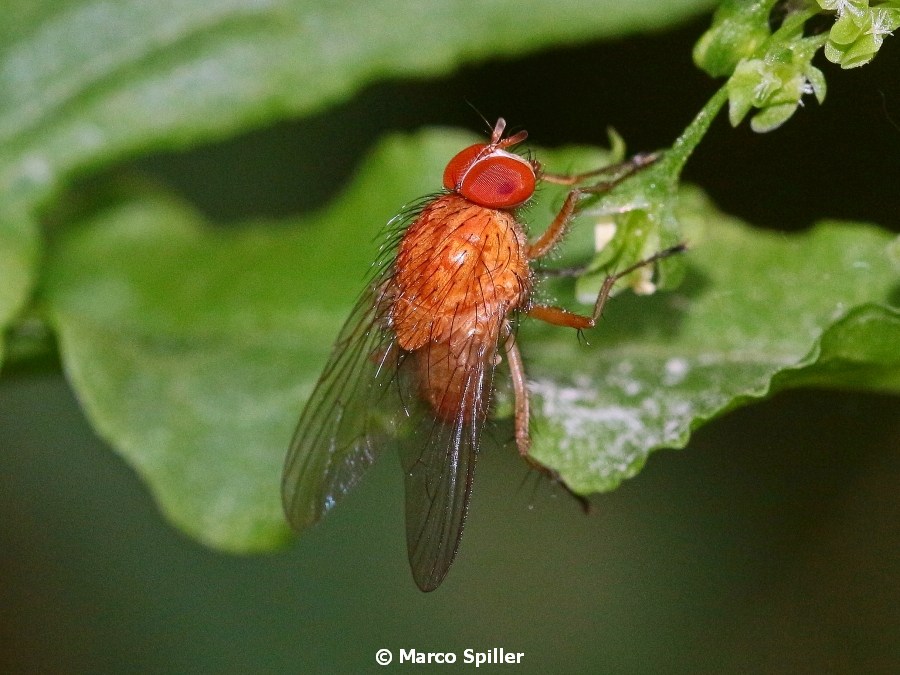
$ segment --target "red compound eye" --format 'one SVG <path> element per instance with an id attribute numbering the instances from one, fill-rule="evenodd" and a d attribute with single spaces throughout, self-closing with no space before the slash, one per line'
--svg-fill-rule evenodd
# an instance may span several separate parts
<path id="1" fill-rule="evenodd" d="M 443 184 L 446 189 L 453 191 L 457 191 L 458 187 L 461 183 L 464 176 L 480 153 L 484 152 L 489 146 L 485 144 L 475 144 L 461 151 L 452 158 L 446 167 L 443 178 Z"/>
<path id="2" fill-rule="evenodd" d="M 535 188 L 535 174 L 533 166 L 520 156 L 498 149 L 489 150 L 489 146 L 481 144 L 471 146 L 457 154 L 449 163 L 444 174 L 444 186 L 476 204 L 490 208 L 511 208 L 522 204 L 532 196 Z"/>
<path id="3" fill-rule="evenodd" d="M 535 174 L 530 164 L 518 156 L 500 151 L 496 151 L 490 155 L 476 161 L 465 175 L 458 191 L 462 196 L 479 205 L 492 208 L 510 208 L 522 204 L 532 196 L 535 188 Z"/>

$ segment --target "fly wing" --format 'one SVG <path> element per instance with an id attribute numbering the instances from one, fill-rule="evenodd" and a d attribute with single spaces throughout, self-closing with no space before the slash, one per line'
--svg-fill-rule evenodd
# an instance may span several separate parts
<path id="1" fill-rule="evenodd" d="M 359 299 L 340 332 L 328 361 L 301 415 L 288 451 L 282 476 L 282 501 L 287 520 L 297 530 L 303 530 L 321 519 L 343 496 L 357 485 L 363 474 L 374 462 L 389 442 L 390 433 L 402 411 L 397 387 L 393 385 L 401 359 L 387 317 L 390 304 L 389 289 L 397 243 L 408 225 L 418 214 L 429 199 L 408 205 L 385 226 L 380 254 L 374 265 L 372 280 Z"/>
<path id="2" fill-rule="evenodd" d="M 466 355 L 460 362 L 454 362 L 452 372 L 436 376 L 446 345 L 429 345 L 408 356 L 407 365 L 414 360 L 419 392 L 424 388 L 431 391 L 431 404 L 419 396 L 408 420 L 409 432 L 400 435 L 400 456 L 405 472 L 407 545 L 410 564 L 415 581 L 422 591 L 431 591 L 438 587 L 448 572 L 458 549 L 470 499 L 479 444 L 490 397 L 496 344 L 476 344 L 473 338 L 472 343 L 461 346 Z M 411 368 L 405 368 L 404 377 L 409 377 Z"/>
<path id="3" fill-rule="evenodd" d="M 362 475 L 384 448 L 385 428 L 377 411 L 391 405 L 393 370 L 385 360 L 394 349 L 392 337 L 384 321 L 385 302 L 382 297 L 381 285 L 374 283 L 360 298 L 337 338 L 328 362 L 300 418 L 288 452 L 282 478 L 282 500 L 287 519 L 295 529 L 301 530 L 315 523 L 358 483 Z"/>

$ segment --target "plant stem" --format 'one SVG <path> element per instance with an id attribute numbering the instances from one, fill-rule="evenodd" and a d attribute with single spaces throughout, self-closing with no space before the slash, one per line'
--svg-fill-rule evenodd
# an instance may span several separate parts
<path id="1" fill-rule="evenodd" d="M 728 99 L 728 93 L 724 84 L 709 100 L 677 139 L 670 149 L 666 151 L 658 166 L 661 174 L 667 176 L 672 183 L 676 182 L 684 165 L 709 128 L 718 113 Z"/>

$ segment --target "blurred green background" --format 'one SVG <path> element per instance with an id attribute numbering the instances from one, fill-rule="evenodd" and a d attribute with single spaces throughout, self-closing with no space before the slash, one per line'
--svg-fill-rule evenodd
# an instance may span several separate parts
<path id="1" fill-rule="evenodd" d="M 444 586 L 429 596 L 417 592 L 407 569 L 402 520 L 402 488 L 397 460 L 387 456 L 333 515 L 285 552 L 267 556 L 234 557 L 207 550 L 166 525 L 133 472 L 93 435 L 60 375 L 19 371 L 0 381 L 0 669 L 4 672 L 328 672 L 380 670 L 373 659 L 378 648 L 453 651 L 498 647 L 526 654 L 516 672 L 886 672 L 900 671 L 900 398 L 867 394 L 797 390 L 730 414 L 698 431 L 688 449 L 654 455 L 643 472 L 614 493 L 594 498 L 595 514 L 587 518 L 557 488 L 535 480 L 512 453 L 483 455 L 462 550 Z M 606 125 L 613 125 L 636 151 L 669 145 L 716 87 L 690 63 L 690 46 L 708 24 L 703 19 L 670 33 L 565 49 L 465 68 L 446 79 L 382 83 L 321 114 L 185 153 L 155 156 L 111 170 L 146 174 L 168 185 L 224 225 L 257 216 L 284 216 L 320 207 L 344 185 L 366 151 L 386 132 L 436 124 L 484 128 L 469 103 L 491 121 L 501 114 L 515 127 L 526 127 L 535 144 L 606 143 Z M 780 130 L 763 137 L 718 121 L 688 168 L 686 177 L 706 188 L 721 207 L 761 227 L 795 231 L 824 216 L 870 220 L 900 232 L 900 47 L 889 43 L 871 66 L 847 73 L 825 65 L 830 90 L 824 108 L 811 103 Z"/>

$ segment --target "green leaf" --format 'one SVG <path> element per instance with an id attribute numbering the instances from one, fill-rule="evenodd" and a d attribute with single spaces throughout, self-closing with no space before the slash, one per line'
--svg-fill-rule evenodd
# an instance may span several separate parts
<path id="1" fill-rule="evenodd" d="M 434 189 L 437 165 L 471 139 L 451 134 L 430 143 L 424 153 L 420 141 L 395 141 L 373 158 L 349 193 L 325 213 L 302 222 L 250 226 L 239 232 L 212 230 L 188 207 L 158 195 L 140 194 L 107 208 L 73 229 L 50 258 L 43 299 L 58 338 L 65 371 L 95 429 L 147 480 L 163 510 L 180 528 L 211 545 L 236 551 L 272 548 L 287 535 L 279 499 L 280 470 L 295 421 L 320 371 L 336 332 L 364 281 L 366 270 L 378 251 L 375 235 L 403 203 Z"/>
<path id="2" fill-rule="evenodd" d="M 139 150 L 177 147 L 317 110 L 342 99 L 369 82 L 389 77 L 435 75 L 465 63 L 493 56 L 521 54 L 550 46 L 661 28 L 713 7 L 715 0 L 669 0 L 653 2 L 505 0 L 474 4 L 466 1 L 370 0 L 169 0 L 153 2 L 142 0 L 9 0 L 4 7 L 0 37 L 0 200 L 25 200 L 33 204 L 75 169 L 93 168 Z"/>
<path id="3" fill-rule="evenodd" d="M 31 290 L 35 269 L 39 255 L 39 246 L 36 226 L 27 215 L 20 211 L 0 213 L 0 334 L 4 333 L 21 309 Z M 0 340 L 0 365 L 2 365 L 5 354 L 5 343 Z"/>
<path id="4" fill-rule="evenodd" d="M 677 291 L 644 298 L 619 296 L 609 307 L 601 326 L 587 337 L 592 347 L 584 348 L 563 333 L 530 323 L 522 327 L 520 341 L 535 393 L 533 407 L 539 433 L 534 433 L 533 455 L 555 468 L 574 490 L 584 493 L 608 490 L 639 471 L 652 449 L 685 446 L 691 430 L 722 412 L 785 387 L 809 385 L 900 391 L 900 311 L 890 303 L 900 289 L 900 276 L 890 257 L 891 235 L 868 225 L 825 222 L 805 233 L 791 236 L 758 231 L 719 212 L 696 192 L 683 191 L 680 215 L 690 247 L 685 281 Z"/>
<path id="5" fill-rule="evenodd" d="M 62 359 L 71 382 L 94 426 L 144 477 L 167 515 L 187 532 L 209 544 L 231 550 L 260 550 L 278 545 L 287 535 L 277 495 L 281 466 L 295 422 L 378 248 L 373 237 L 401 205 L 437 187 L 446 160 L 472 139 L 446 130 L 388 140 L 369 158 L 350 190 L 323 213 L 296 223 L 256 224 L 239 231 L 213 231 L 192 211 L 169 199 L 147 195 L 119 202 L 87 219 L 54 248 L 42 297 L 59 337 Z M 897 339 L 896 313 L 885 300 L 897 288 L 897 273 L 887 256 L 888 235 L 865 225 L 829 224 L 794 238 L 758 232 L 721 214 L 695 193 L 686 193 L 680 211 L 691 244 L 685 284 L 677 291 L 638 299 L 626 293 L 612 301 L 601 328 L 588 335 L 593 347 L 583 347 L 573 332 L 523 319 L 520 337 L 534 396 L 534 452 L 581 492 L 608 489 L 637 471 L 653 448 L 684 445 L 691 429 L 728 408 L 815 374 L 817 384 L 900 388 L 897 355 L 885 346 Z M 534 233 L 546 226 L 565 189 L 546 186 L 539 203 L 526 212 Z M 537 153 L 553 172 L 584 163 L 585 151 Z M 592 241 L 581 233 L 576 222 L 565 259 L 592 257 Z M 557 281 L 539 292 L 571 300 L 572 284 Z"/>

